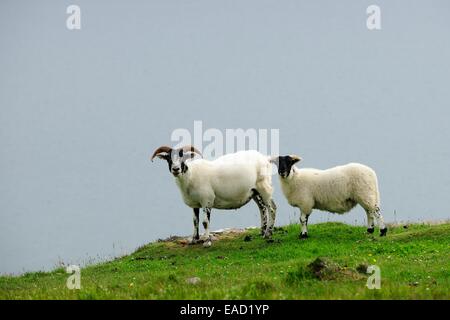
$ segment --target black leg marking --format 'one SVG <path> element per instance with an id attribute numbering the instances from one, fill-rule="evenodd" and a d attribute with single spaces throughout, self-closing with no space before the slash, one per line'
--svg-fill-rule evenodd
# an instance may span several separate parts
<path id="1" fill-rule="evenodd" d="M 300 219 L 300 223 L 303 224 L 305 223 L 307 226 L 308 223 L 309 215 L 306 215 L 306 217 L 304 221 L 301 216 Z"/>
<path id="2" fill-rule="evenodd" d="M 203 220 L 202 224 L 205 229 L 207 228 L 210 222 L 210 216 L 211 212 L 209 208 L 204 209 L 206 212 L 206 217 L 205 215 L 206 220 Z"/>
<path id="3" fill-rule="evenodd" d="M 387 232 L 387 227 L 385 227 L 385 228 L 380 230 L 380 236 L 386 236 Z"/>
<path id="4" fill-rule="evenodd" d="M 203 244 L 203 245 L 205 248 L 210 247 L 212 243 L 209 229 L 210 219 L 210 215 L 211 209 L 209 208 L 205 208 L 203 209 L 204 215 L 203 225 L 205 229 L 205 240 Z"/>
<path id="5" fill-rule="evenodd" d="M 299 238 L 302 239 L 307 239 L 308 237 L 307 227 L 309 216 L 311 214 L 305 214 L 301 212 L 300 217 L 300 222 L 301 226 L 300 227 L 301 229 Z"/>
<path id="6" fill-rule="evenodd" d="M 368 228 L 367 231 L 369 234 L 370 234 L 374 233 L 374 227 L 370 227 L 372 228 Z"/>
<path id="7" fill-rule="evenodd" d="M 264 203 L 262 198 L 257 190 L 253 189 L 253 193 L 252 197 L 253 199 L 256 203 L 260 211 L 261 219 L 261 235 L 264 235 L 266 231 L 267 227 L 267 219 L 268 209 L 266 205 Z"/>
<path id="8" fill-rule="evenodd" d="M 194 231 L 193 240 L 198 240 L 199 238 L 199 208 L 194 208 L 194 215 L 193 219 L 194 227 Z"/>

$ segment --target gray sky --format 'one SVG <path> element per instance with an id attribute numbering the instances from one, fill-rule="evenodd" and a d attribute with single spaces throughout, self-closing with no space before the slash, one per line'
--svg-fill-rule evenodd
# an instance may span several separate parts
<path id="1" fill-rule="evenodd" d="M 149 156 L 160 144 L 169 144 L 172 131 L 177 128 L 193 129 L 193 120 L 202 120 L 204 128 L 274 128 L 280 130 L 281 153 L 296 153 L 304 158 L 300 166 L 325 168 L 349 162 L 360 162 L 372 166 L 378 172 L 383 212 L 386 220 L 422 220 L 450 218 L 449 138 L 450 98 L 449 1 L 268 1 L 264 0 L 240 1 L 0 1 L 0 272 L 7 273 L 51 268 L 59 262 L 81 263 L 129 252 L 147 242 L 174 234 L 191 234 L 191 210 L 184 205 L 164 162 L 149 163 Z M 212 211 L 212 229 L 258 225 L 259 215 L 256 205 L 251 204 L 237 211 Z M 313 212 L 311 222 L 332 221 L 365 224 L 365 215 L 360 208 L 344 216 Z M 281 195 L 278 179 L 274 179 L 279 225 L 298 220 L 298 216 Z M 369 31 L 366 27 L 366 7 L 374 3 L 381 7 L 382 31 Z M 69 31 L 66 27 L 66 6 L 77 3 L 81 8 L 81 31 Z"/>

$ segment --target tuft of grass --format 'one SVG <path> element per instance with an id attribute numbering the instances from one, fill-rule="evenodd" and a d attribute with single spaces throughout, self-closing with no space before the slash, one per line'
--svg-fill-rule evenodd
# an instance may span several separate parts
<path id="1" fill-rule="evenodd" d="M 450 299 L 450 222 L 438 225 L 418 224 L 391 227 L 387 237 L 366 234 L 365 228 L 337 223 L 324 223 L 309 226 L 310 239 L 298 240 L 299 225 L 290 225 L 275 229 L 274 242 L 267 242 L 259 236 L 259 230 L 249 230 L 243 233 L 229 234 L 223 236 L 207 250 L 200 245 L 189 246 L 178 237 L 141 246 L 135 253 L 108 262 L 86 267 L 81 270 L 81 290 L 68 290 L 66 284 L 68 275 L 60 268 L 50 272 L 27 273 L 19 277 L 5 276 L 0 277 L 0 299 L 223 299 Z M 365 270 L 371 265 L 378 265 L 381 271 L 381 290 L 369 290 L 366 285 L 368 275 Z"/>

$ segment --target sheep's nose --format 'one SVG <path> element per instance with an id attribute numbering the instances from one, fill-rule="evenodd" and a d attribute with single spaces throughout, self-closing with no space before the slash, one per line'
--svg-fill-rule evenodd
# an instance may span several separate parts
<path id="1" fill-rule="evenodd" d="M 172 169 L 174 173 L 178 173 L 180 170 L 180 168 L 176 167 L 178 168 L 174 168 Z"/>

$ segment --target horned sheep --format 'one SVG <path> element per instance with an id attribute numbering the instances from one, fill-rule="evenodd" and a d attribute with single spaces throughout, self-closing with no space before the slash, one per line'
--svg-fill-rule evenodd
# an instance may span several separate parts
<path id="1" fill-rule="evenodd" d="M 203 225 L 205 230 L 203 246 L 207 247 L 211 246 L 211 237 L 209 229 L 211 209 L 237 209 L 243 206 L 253 199 L 259 208 L 261 220 L 261 234 L 266 238 L 271 238 L 276 215 L 276 206 L 272 198 L 273 191 L 271 177 L 271 167 L 270 158 L 256 151 L 241 151 L 222 156 L 212 161 L 201 158 L 194 159 L 195 155 L 202 156 L 200 151 L 191 145 L 175 149 L 167 146 L 161 146 L 154 151 L 151 160 L 157 157 L 167 161 L 169 168 L 181 193 L 184 203 L 193 209 L 194 232 L 191 243 L 196 243 L 200 240 L 199 233 L 199 213 L 201 208 L 203 212 Z"/>

